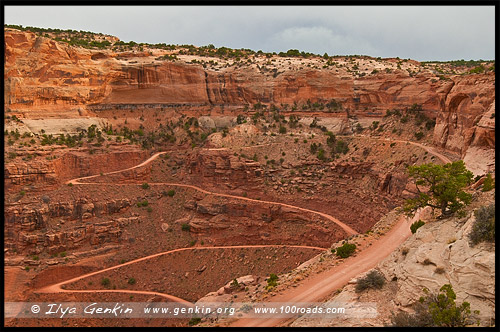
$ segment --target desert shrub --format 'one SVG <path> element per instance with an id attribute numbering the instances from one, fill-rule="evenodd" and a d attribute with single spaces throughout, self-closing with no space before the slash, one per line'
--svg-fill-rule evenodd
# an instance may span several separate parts
<path id="1" fill-rule="evenodd" d="M 146 200 L 145 200 L 141 202 L 137 202 L 137 206 L 139 207 L 144 206 L 144 207 L 148 206 L 149 202 Z"/>
<path id="2" fill-rule="evenodd" d="M 148 183 L 143 183 L 142 186 L 143 189 L 148 189 L 150 187 Z"/>
<path id="3" fill-rule="evenodd" d="M 325 150 L 321 148 L 320 149 L 317 154 L 317 157 L 318 159 L 323 161 L 326 160 L 325 154 Z"/>
<path id="4" fill-rule="evenodd" d="M 430 130 L 435 126 L 436 122 L 435 120 L 431 119 L 429 120 L 427 120 L 425 124 L 425 128 L 428 130 Z"/>
<path id="5" fill-rule="evenodd" d="M 479 325 L 479 320 L 476 319 L 475 315 L 479 314 L 479 310 L 471 311 L 469 302 L 464 302 L 458 306 L 455 302 L 456 297 L 451 284 L 445 284 L 440 289 L 438 294 L 430 294 L 428 289 L 424 288 L 425 297 L 420 297 L 419 301 L 415 304 L 415 314 L 404 313 L 400 313 L 396 315 L 392 315 L 391 320 L 392 326 L 411 327 L 463 327 L 472 325 L 475 323 Z"/>
<path id="6" fill-rule="evenodd" d="M 492 178 L 490 173 L 488 173 L 483 183 L 482 191 L 485 192 L 492 190 L 495 186 L 494 181 L 494 179 Z"/>
<path id="7" fill-rule="evenodd" d="M 278 282 L 278 276 L 275 274 L 273 273 L 272 272 L 267 280 L 267 284 L 266 289 L 269 289 L 277 286 L 278 285 L 277 280 Z"/>
<path id="8" fill-rule="evenodd" d="M 101 281 L 101 285 L 105 287 L 108 287 L 110 284 L 110 279 L 108 278 L 103 278 Z"/>
<path id="9" fill-rule="evenodd" d="M 317 151 L 319 147 L 316 143 L 312 143 L 310 146 L 310 150 L 312 154 L 316 154 Z"/>
<path id="10" fill-rule="evenodd" d="M 436 267 L 435 271 L 434 272 L 438 274 L 442 274 L 445 273 L 445 269 L 441 267 Z"/>
<path id="11" fill-rule="evenodd" d="M 484 241 L 489 242 L 494 242 L 495 238 L 495 204 L 493 203 L 488 206 L 484 206 L 475 211 L 475 217 L 476 219 L 469 234 L 469 240 L 472 246 Z"/>
<path id="12" fill-rule="evenodd" d="M 188 323 L 190 325 L 188 326 L 193 326 L 199 324 L 201 322 L 201 318 L 197 317 L 194 317 L 190 319 Z"/>
<path id="13" fill-rule="evenodd" d="M 346 154 L 349 150 L 348 143 L 342 140 L 338 140 L 336 143 L 335 152 L 337 153 L 341 153 Z"/>
<path id="14" fill-rule="evenodd" d="M 408 254 L 409 250 L 409 249 L 405 247 L 403 248 L 402 248 L 401 252 L 403 256 L 406 256 Z"/>
<path id="15" fill-rule="evenodd" d="M 357 133 L 361 133 L 363 130 L 364 129 L 360 123 L 357 123 L 355 129 Z"/>
<path id="16" fill-rule="evenodd" d="M 237 118 L 237 124 L 241 124 L 245 122 L 246 122 L 245 119 L 246 118 L 242 115 L 238 115 Z"/>
<path id="17" fill-rule="evenodd" d="M 240 286 L 239 282 L 235 279 L 234 278 L 230 285 L 231 288 L 235 289 L 239 289 L 240 287 Z"/>
<path id="18" fill-rule="evenodd" d="M 181 226 L 181 230 L 184 231 L 190 231 L 190 225 L 186 223 L 183 223 Z"/>
<path id="19" fill-rule="evenodd" d="M 44 194 L 41 198 L 44 204 L 45 202 L 46 204 L 50 202 L 51 200 L 51 198 L 49 196 L 45 195 Z"/>
<path id="20" fill-rule="evenodd" d="M 431 260 L 427 258 L 421 263 L 424 265 L 428 265 L 433 264 Z"/>
<path id="21" fill-rule="evenodd" d="M 414 305 L 415 314 L 411 314 L 406 312 L 400 312 L 397 314 L 392 313 L 391 318 L 391 325 L 395 327 L 427 327 L 432 326 L 432 317 L 428 311 L 425 305 L 419 302 Z"/>
<path id="22" fill-rule="evenodd" d="M 421 140 L 422 139 L 424 135 L 423 132 L 419 131 L 420 132 L 415 132 L 414 134 L 417 140 Z"/>
<path id="23" fill-rule="evenodd" d="M 346 242 L 343 245 L 337 248 L 336 249 L 336 255 L 342 258 L 346 258 L 350 256 L 355 250 L 357 245 Z"/>
<path id="24" fill-rule="evenodd" d="M 129 278 L 128 280 L 128 284 L 133 285 L 137 282 L 136 281 L 135 278 Z"/>
<path id="25" fill-rule="evenodd" d="M 417 229 L 424 225 L 426 223 L 421 220 L 419 220 L 415 222 L 410 226 L 410 229 L 413 235 L 417 230 Z"/>
<path id="26" fill-rule="evenodd" d="M 169 197 L 173 197 L 175 194 L 175 190 L 169 190 L 167 193 L 167 194 Z"/>
<path id="27" fill-rule="evenodd" d="M 355 290 L 357 293 L 361 292 L 366 289 L 371 288 L 381 289 L 385 283 L 385 279 L 383 274 L 376 270 L 372 270 L 374 271 L 369 272 L 365 277 L 358 280 L 356 284 Z"/>

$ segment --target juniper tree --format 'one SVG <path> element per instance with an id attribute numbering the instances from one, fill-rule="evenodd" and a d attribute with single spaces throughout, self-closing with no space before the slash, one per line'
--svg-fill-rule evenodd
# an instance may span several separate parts
<path id="1" fill-rule="evenodd" d="M 443 165 L 439 165 L 431 163 L 408 167 L 410 177 L 414 178 L 417 191 L 417 197 L 406 201 L 404 207 L 404 211 L 408 214 L 412 214 L 419 208 L 427 206 L 440 209 L 443 215 L 449 215 L 459 210 L 464 206 L 470 203 L 473 196 L 463 190 L 471 183 L 473 177 L 473 173 L 466 169 L 464 162 L 460 160 L 455 162 Z"/>

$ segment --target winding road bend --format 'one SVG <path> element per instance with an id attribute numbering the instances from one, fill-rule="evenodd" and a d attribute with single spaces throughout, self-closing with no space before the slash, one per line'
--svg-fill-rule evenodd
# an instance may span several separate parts
<path id="1" fill-rule="evenodd" d="M 301 302 L 317 302 L 325 299 L 335 291 L 343 287 L 353 277 L 374 267 L 385 258 L 410 236 L 411 232 L 409 227 L 412 221 L 408 218 L 401 216 L 397 223 L 387 232 L 366 249 L 346 259 L 338 265 L 306 279 L 295 288 L 291 288 L 267 300 L 271 302 L 286 302 L 291 305 Z M 181 303 L 187 306 L 193 306 L 191 302 L 168 294 L 145 291 L 119 290 L 64 290 L 61 286 L 104 272 L 170 253 L 185 250 L 205 250 L 227 248 L 274 247 L 293 247 L 326 250 L 325 248 L 302 246 L 262 245 L 260 246 L 238 246 L 181 248 L 151 255 L 137 259 L 118 265 L 83 275 L 39 289 L 38 293 L 59 293 L 70 292 L 101 293 L 106 292 L 157 295 L 165 298 L 173 302 Z M 334 222 L 350 235 L 359 234 L 354 230 L 332 216 L 319 212 L 283 203 L 257 200 L 245 197 L 211 192 L 192 185 L 173 183 L 151 183 L 151 185 L 165 185 L 191 188 L 206 194 L 255 202 L 262 204 L 274 204 L 317 214 Z M 230 322 L 229 326 L 262 327 L 278 326 L 288 322 L 288 318 L 271 318 L 267 319 L 243 318 Z M 436 151 L 436 149 L 419 143 L 408 141 L 384 139 L 388 141 L 408 143 L 418 146 L 439 158 L 443 163 L 451 163 L 450 159 Z M 169 153 L 165 151 L 156 153 L 142 163 L 126 169 L 106 173 L 103 175 L 108 175 L 128 171 L 148 165 L 162 154 Z M 101 185 L 110 183 L 91 183 L 82 181 L 97 177 L 102 175 L 93 175 L 70 180 L 65 183 L 77 185 Z M 133 184 L 121 184 L 125 185 L 135 185 Z"/>
<path id="2" fill-rule="evenodd" d="M 178 183 L 162 182 L 156 182 L 148 184 L 153 185 L 163 185 L 189 188 L 210 195 L 235 199 L 259 203 L 260 204 L 264 204 L 277 205 L 294 209 L 301 211 L 313 213 L 321 216 L 333 222 L 342 228 L 346 232 L 348 236 L 357 234 L 359 233 L 333 216 L 324 213 L 279 202 L 268 201 L 253 199 L 245 197 L 208 191 L 199 187 L 192 185 Z M 101 177 L 101 175 L 94 175 L 68 180 L 66 184 L 72 183 L 74 185 L 102 185 L 117 184 L 115 183 L 111 183 L 101 182 L 97 183 L 87 182 L 80 182 L 83 180 L 87 180 L 92 178 Z M 147 165 L 156 159 L 161 155 L 168 152 L 157 152 L 145 161 L 138 165 L 122 170 L 105 173 L 102 175 L 109 175 L 132 170 Z M 120 185 L 137 185 L 135 184 L 125 183 Z"/>
<path id="3" fill-rule="evenodd" d="M 148 260 L 157 257 L 177 252 L 193 250 L 206 250 L 223 249 L 246 248 L 294 248 L 311 249 L 321 251 L 327 250 L 327 248 L 309 246 L 289 245 L 241 245 L 237 246 L 221 246 L 199 247 L 180 248 L 158 253 L 132 260 L 128 262 L 117 265 L 86 274 L 54 284 L 38 289 L 35 293 L 125 293 L 136 294 L 155 295 L 160 296 L 169 300 L 172 302 L 182 303 L 188 306 L 194 305 L 188 301 L 172 295 L 158 292 L 127 290 L 71 290 L 63 289 L 62 286 L 89 277 L 120 268 L 129 265 Z"/>

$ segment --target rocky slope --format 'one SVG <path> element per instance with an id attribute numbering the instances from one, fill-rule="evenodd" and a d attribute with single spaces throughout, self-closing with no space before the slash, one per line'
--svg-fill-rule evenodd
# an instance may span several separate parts
<path id="1" fill-rule="evenodd" d="M 186 105 L 216 111 L 229 106 L 240 108 L 257 103 L 282 105 L 284 110 L 289 109 L 284 104 L 301 106 L 307 102 L 328 102 L 333 99 L 343 105 L 338 108 L 313 111 L 323 117 L 381 117 L 387 109 L 408 107 L 415 103 L 420 104 L 427 115 L 437 119 L 434 134 L 434 144 L 466 155 L 469 148 L 470 159 L 479 150 L 494 148 L 494 101 L 494 72 L 488 71 L 482 74 L 454 75 L 441 76 L 438 71 L 414 61 L 391 59 L 336 57 L 329 60 L 317 57 L 304 59 L 257 56 L 244 62 L 232 62 L 217 58 L 208 58 L 214 65 L 190 63 L 204 57 L 180 55 L 176 61 L 164 60 L 159 56 L 167 54 L 167 50 L 152 50 L 120 52 L 108 49 L 93 50 L 76 47 L 25 31 L 5 28 L 5 109 L 22 113 L 25 118 L 45 116 L 68 117 L 80 116 L 106 109 L 122 109 L 128 105 L 167 109 Z"/>
<path id="2" fill-rule="evenodd" d="M 411 307 L 424 294 L 423 289 L 428 288 L 431 293 L 437 293 L 440 287 L 447 283 L 451 284 L 457 296 L 456 302 L 460 304 L 464 301 L 470 302 L 471 310 L 480 310 L 479 317 L 481 326 L 489 326 L 494 324 L 495 310 L 495 289 L 493 281 L 495 277 L 495 244 L 485 242 L 472 246 L 469 241 L 469 234 L 475 220 L 474 211 L 480 207 L 494 203 L 494 191 L 477 193 L 475 201 L 471 205 L 466 216 L 462 218 L 455 217 L 444 220 L 436 220 L 428 210 L 416 218 L 427 221 L 425 225 L 421 227 L 396 250 L 375 268 L 384 274 L 386 282 L 381 290 L 368 289 L 360 293 L 355 293 L 355 285 L 366 273 L 355 278 L 337 295 L 327 302 L 376 303 L 378 315 L 375 319 L 332 319 L 313 320 L 299 317 L 291 326 L 383 326 L 390 323 L 391 314 L 399 311 L 412 312 Z"/>

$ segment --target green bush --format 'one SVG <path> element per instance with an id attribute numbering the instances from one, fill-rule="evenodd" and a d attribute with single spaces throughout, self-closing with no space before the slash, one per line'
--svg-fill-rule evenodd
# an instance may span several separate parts
<path id="1" fill-rule="evenodd" d="M 277 282 L 279 278 L 278 277 L 276 274 L 272 273 L 271 273 L 269 278 L 267 280 L 267 284 L 266 289 L 269 289 L 277 286 L 278 284 Z"/>
<path id="2" fill-rule="evenodd" d="M 336 249 L 336 255 L 342 258 L 346 258 L 350 256 L 355 250 L 357 245 L 346 242 L 343 245 L 337 248 Z"/>
<path id="3" fill-rule="evenodd" d="M 136 281 L 135 278 L 129 278 L 128 280 L 128 284 L 133 285 L 137 282 Z"/>
<path id="4" fill-rule="evenodd" d="M 445 284 L 440 289 L 439 294 L 429 294 L 428 289 L 424 289 L 425 297 L 421 297 L 414 307 L 415 314 L 404 313 L 400 313 L 396 315 L 392 315 L 391 320 L 392 326 L 405 327 L 461 327 L 470 326 L 475 323 L 479 326 L 479 320 L 474 316 L 480 313 L 476 310 L 472 312 L 468 302 L 464 302 L 458 306 L 455 302 L 456 296 L 452 288 L 451 284 Z"/>
<path id="5" fill-rule="evenodd" d="M 495 242 L 495 204 L 493 203 L 488 206 L 484 206 L 475 211 L 475 217 L 476 219 L 469 234 L 469 238 L 470 242 L 473 246 L 481 242 Z"/>
<path id="6" fill-rule="evenodd" d="M 145 200 L 141 202 L 137 202 L 137 206 L 139 207 L 143 206 L 145 207 L 149 205 L 147 204 L 149 204 L 147 200 Z"/>
<path id="7" fill-rule="evenodd" d="M 148 189 L 150 187 L 148 183 L 143 183 L 142 186 L 143 189 Z"/>
<path id="8" fill-rule="evenodd" d="M 385 283 L 385 279 L 383 274 L 376 270 L 374 270 L 370 272 L 364 277 L 357 281 L 356 285 L 355 290 L 357 293 L 361 292 L 366 289 L 371 288 L 381 289 Z"/>
<path id="9" fill-rule="evenodd" d="M 110 284 L 110 279 L 108 278 L 103 278 L 101 281 L 101 285 L 105 287 L 108 287 Z"/>
<path id="10" fill-rule="evenodd" d="M 424 135 L 423 132 L 419 131 L 420 132 L 415 132 L 414 134 L 417 140 L 421 140 L 422 139 Z"/>
<path id="11" fill-rule="evenodd" d="M 231 288 L 235 289 L 239 289 L 240 287 L 240 286 L 239 282 L 235 279 L 234 278 L 230 285 Z"/>
<path id="12" fill-rule="evenodd" d="M 317 158 L 322 161 L 326 160 L 325 154 L 325 150 L 321 148 L 320 149 L 317 154 Z"/>
<path id="13" fill-rule="evenodd" d="M 181 226 L 181 230 L 184 231 L 190 231 L 190 225 L 186 223 L 183 223 Z"/>
<path id="14" fill-rule="evenodd" d="M 175 194 L 175 190 L 169 190 L 167 193 L 167 194 L 169 197 L 173 197 Z"/>
<path id="15" fill-rule="evenodd" d="M 191 318 L 189 322 L 188 321 L 189 326 L 193 326 L 199 324 L 201 322 L 201 318 L 197 317 L 192 317 L 194 318 Z"/>
<path id="16" fill-rule="evenodd" d="M 494 179 L 492 178 L 490 173 L 488 173 L 483 183 L 482 191 L 485 192 L 492 190 L 495 186 Z"/>
<path id="17" fill-rule="evenodd" d="M 426 223 L 421 220 L 419 220 L 415 222 L 410 226 L 410 229 L 413 235 L 417 230 L 417 229 L 424 225 Z"/>

